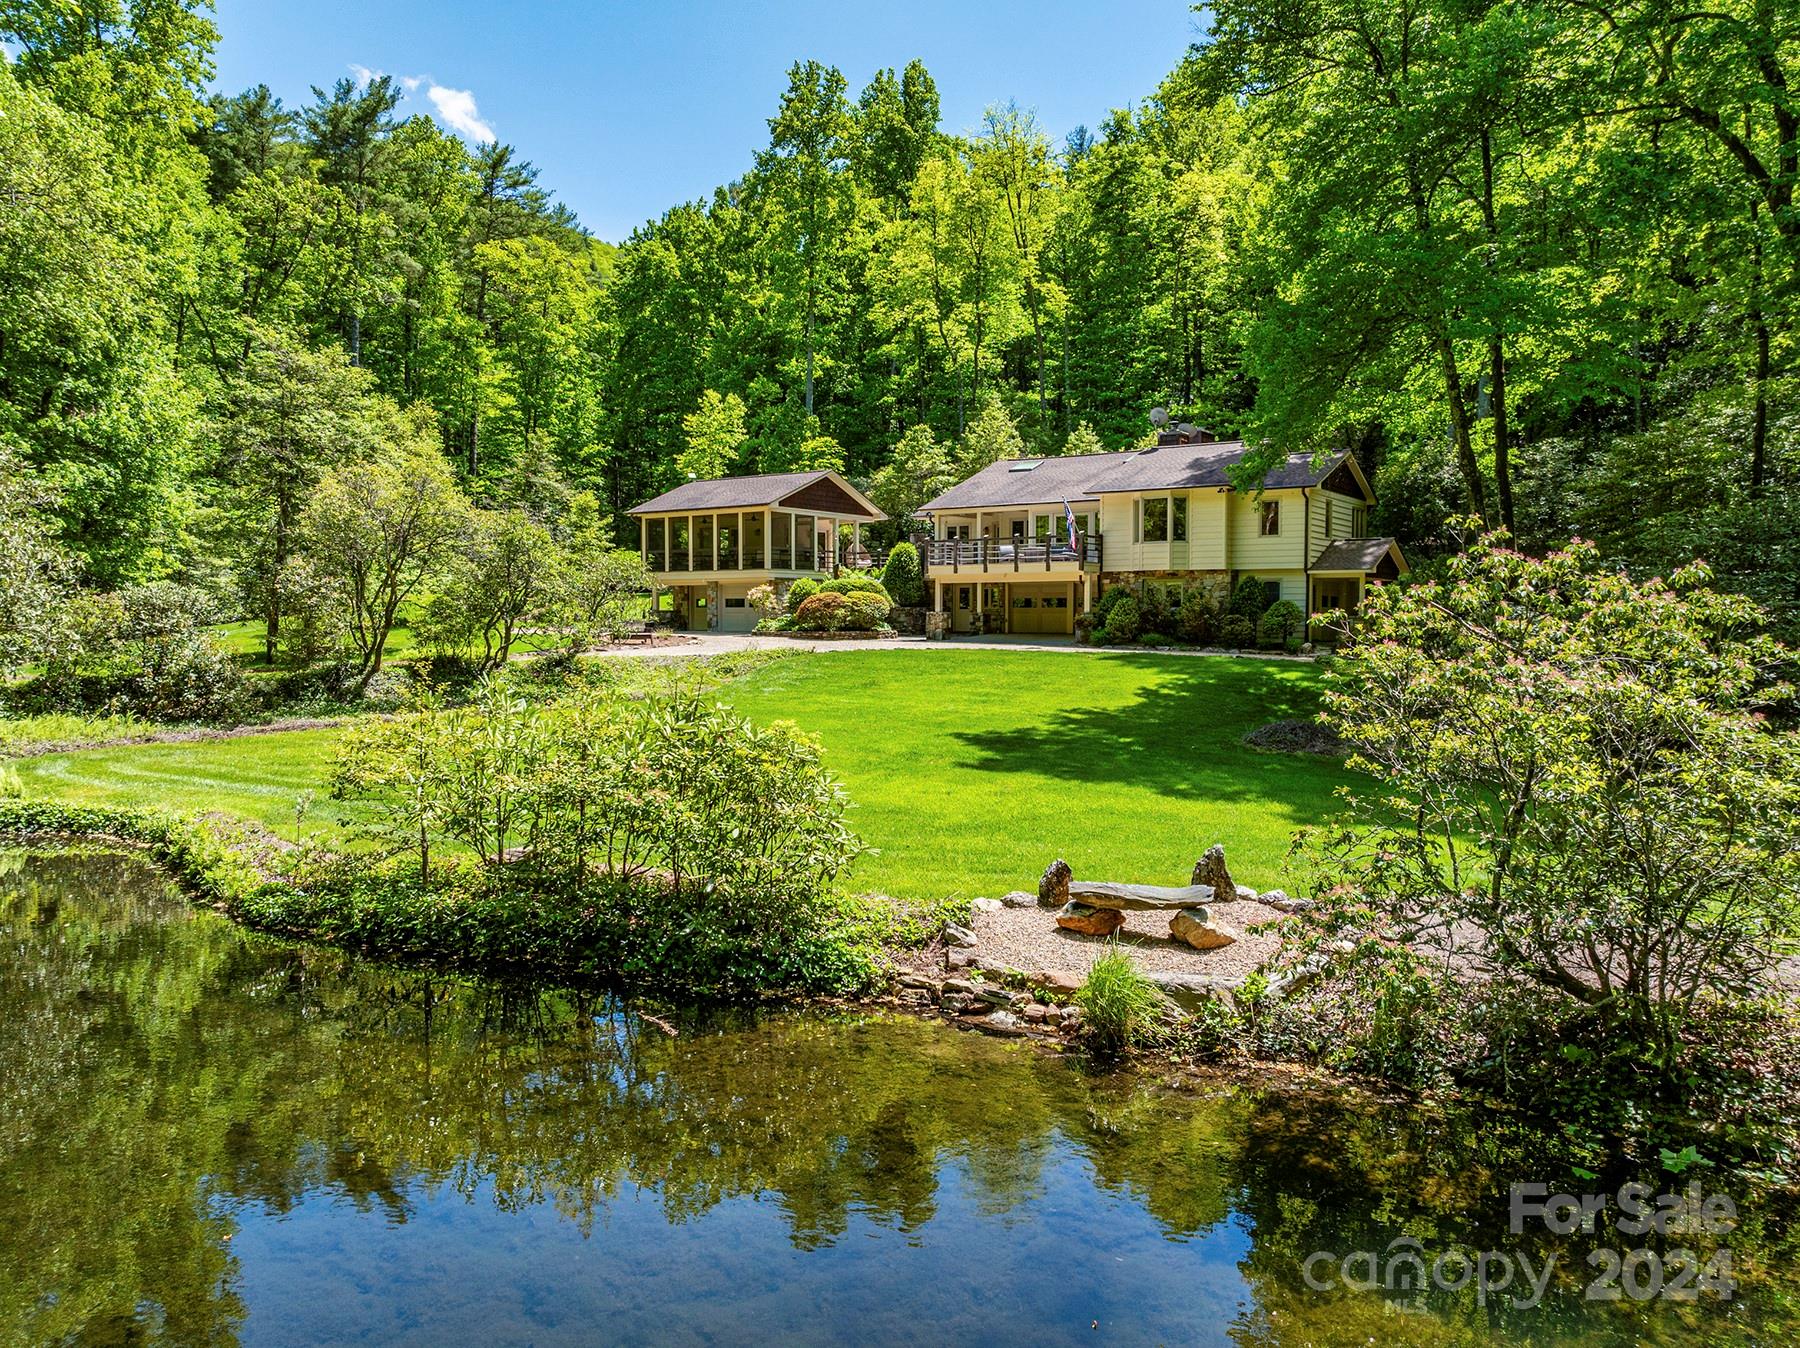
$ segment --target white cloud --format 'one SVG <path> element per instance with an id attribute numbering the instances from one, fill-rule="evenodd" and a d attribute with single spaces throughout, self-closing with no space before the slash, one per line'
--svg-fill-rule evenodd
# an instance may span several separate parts
<path id="1" fill-rule="evenodd" d="M 490 125 L 480 117 L 473 91 L 455 89 L 440 85 L 429 75 L 401 75 L 395 79 L 408 96 L 417 95 L 422 89 L 433 106 L 438 120 L 454 132 L 476 143 L 496 141 L 497 137 Z M 387 73 L 358 63 L 351 63 L 349 68 L 359 87 L 365 87 Z"/>
<path id="2" fill-rule="evenodd" d="M 449 128 L 468 139 L 480 143 L 496 141 L 497 137 L 489 125 L 479 116 L 473 91 L 454 89 L 432 83 L 427 87 L 427 95 L 436 109 L 438 117 Z"/>

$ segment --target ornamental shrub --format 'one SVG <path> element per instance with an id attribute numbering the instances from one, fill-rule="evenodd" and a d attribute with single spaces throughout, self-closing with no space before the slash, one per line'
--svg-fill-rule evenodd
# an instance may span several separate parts
<path id="1" fill-rule="evenodd" d="M 872 631 L 883 626 L 894 606 L 885 595 L 868 592 L 855 592 L 843 596 L 842 625 L 847 630 Z"/>
<path id="2" fill-rule="evenodd" d="M 786 604 L 790 612 L 797 612 L 804 602 L 818 593 L 820 589 L 820 581 L 811 577 L 802 577 L 791 584 L 786 591 Z"/>
<path id="3" fill-rule="evenodd" d="M 1548 989 L 1571 1016 L 1579 1010 L 1632 1056 L 1641 1077 L 1683 1095 L 1695 1087 L 1678 1069 L 1683 1029 L 1712 997 L 1728 1007 L 1780 986 L 1778 968 L 1800 934 L 1800 743 L 1769 726 L 1770 677 L 1792 654 L 1756 633 L 1763 617 L 1749 600 L 1713 591 L 1701 564 L 1639 582 L 1581 541 L 1539 559 L 1513 549 L 1504 534 L 1490 534 L 1447 563 L 1443 581 L 1372 588 L 1358 610 L 1358 624 L 1328 672 L 1322 720 L 1355 748 L 1354 767 L 1372 780 L 1347 801 L 1344 819 L 1313 840 L 1319 929 L 1332 943 L 1373 931 L 1385 945 L 1462 924 L 1494 958 L 1505 995 L 1525 987 Z"/>
<path id="4" fill-rule="evenodd" d="M 1106 641 L 1110 644 L 1128 644 L 1136 640 L 1142 628 L 1141 612 L 1137 600 L 1128 594 L 1116 601 L 1106 619 L 1104 630 Z"/>
<path id="5" fill-rule="evenodd" d="M 890 552 L 882 574 L 882 583 L 895 604 L 904 607 L 916 607 L 924 603 L 925 593 L 921 564 L 915 544 L 900 541 Z"/>
<path id="6" fill-rule="evenodd" d="M 1219 616 L 1216 608 L 1205 591 L 1197 588 L 1188 590 L 1184 595 L 1176 615 L 1175 634 L 1182 641 L 1197 645 L 1207 643 L 1215 635 Z"/>
<path id="7" fill-rule="evenodd" d="M 1153 1038 L 1162 1025 L 1165 1000 L 1160 991 L 1115 943 L 1109 943 L 1108 950 L 1091 966 L 1085 983 L 1073 997 L 1082 1014 L 1084 1032 L 1097 1051 L 1111 1054 Z"/>
<path id="8" fill-rule="evenodd" d="M 871 575 L 863 574 L 851 574 L 828 580 L 819 586 L 819 592 L 845 595 L 863 593 L 878 595 L 892 603 L 891 597 L 880 581 Z"/>
<path id="9" fill-rule="evenodd" d="M 1140 634 L 1136 641 L 1138 645 L 1150 648 L 1166 648 L 1175 645 L 1174 639 L 1160 632 L 1150 631 Z"/>
<path id="10" fill-rule="evenodd" d="M 817 593 L 804 600 L 794 612 L 794 629 L 809 631 L 836 631 L 844 627 L 848 617 L 849 597 L 839 593 Z"/>
<path id="11" fill-rule="evenodd" d="M 1246 575 L 1239 580 L 1233 591 L 1228 604 L 1228 609 L 1231 614 L 1245 618 L 1254 626 L 1269 605 L 1264 583 L 1252 575 Z"/>
<path id="12" fill-rule="evenodd" d="M 1104 590 L 1094 604 L 1092 613 L 1095 630 L 1103 629 L 1115 605 L 1128 596 L 1130 592 L 1122 586 L 1114 586 Z"/>
<path id="13" fill-rule="evenodd" d="M 1223 618 L 1219 625 L 1219 644 L 1228 649 L 1246 649 L 1254 645 L 1255 631 L 1250 620 L 1236 613 L 1232 613 Z"/>
<path id="14" fill-rule="evenodd" d="M 1269 648 L 1284 648 L 1288 642 L 1301 634 L 1305 624 L 1304 614 L 1296 604 L 1287 600 L 1280 600 L 1269 607 L 1259 620 L 1258 633 L 1260 644 Z"/>
<path id="15" fill-rule="evenodd" d="M 751 588 L 746 595 L 747 601 L 763 622 L 775 619 L 784 613 L 786 606 L 784 600 L 773 584 L 765 583 Z"/>
<path id="16" fill-rule="evenodd" d="M 1161 586 L 1147 586 L 1138 601 L 1141 629 L 1147 632 L 1153 632 L 1173 638 L 1176 629 L 1177 603 L 1171 599 L 1166 588 Z"/>

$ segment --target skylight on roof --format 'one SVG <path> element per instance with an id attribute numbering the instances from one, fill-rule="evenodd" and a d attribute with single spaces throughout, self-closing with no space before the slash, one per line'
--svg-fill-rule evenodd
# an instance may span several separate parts
<path id="1" fill-rule="evenodd" d="M 1027 472 L 1039 467 L 1043 462 L 1042 458 L 1017 461 L 1009 466 L 1009 472 Z"/>

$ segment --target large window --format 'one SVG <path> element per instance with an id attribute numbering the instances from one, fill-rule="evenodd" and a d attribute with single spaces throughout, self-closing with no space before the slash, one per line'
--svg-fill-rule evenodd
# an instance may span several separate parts
<path id="1" fill-rule="evenodd" d="M 679 572 L 690 570 L 690 524 L 688 518 L 684 517 L 670 521 L 670 570 Z"/>
<path id="2" fill-rule="evenodd" d="M 1263 501 L 1260 507 L 1259 534 L 1264 537 L 1272 537 L 1279 536 L 1281 531 L 1280 501 Z"/>
<path id="3" fill-rule="evenodd" d="M 794 565 L 794 515 L 784 512 L 777 512 L 773 516 L 771 559 L 771 566 L 777 570 L 791 569 Z"/>
<path id="4" fill-rule="evenodd" d="M 667 569 L 665 544 L 666 530 L 666 521 L 659 518 L 646 520 L 646 564 L 652 571 L 661 571 Z"/>
<path id="5" fill-rule="evenodd" d="M 814 545 L 816 534 L 816 519 L 810 515 L 798 515 L 793 517 L 796 555 L 794 562 L 795 569 L 805 571 L 813 570 L 814 565 Z"/>
<path id="6" fill-rule="evenodd" d="M 739 566 L 738 551 L 739 542 L 738 515 L 734 513 L 719 516 L 717 528 L 718 542 L 717 554 L 720 569 L 735 569 Z"/>
<path id="7" fill-rule="evenodd" d="M 1141 502 L 1141 541 L 1148 543 L 1167 542 L 1169 537 L 1169 502 L 1167 498 L 1147 498 Z"/>
<path id="8" fill-rule="evenodd" d="M 700 515 L 694 517 L 693 557 L 692 568 L 697 571 L 714 569 L 714 519 L 712 515 Z"/>
<path id="9" fill-rule="evenodd" d="M 743 516 L 742 541 L 742 566 L 747 569 L 759 569 L 764 565 L 765 549 L 765 516 L 761 512 L 747 513 Z"/>
<path id="10" fill-rule="evenodd" d="M 1185 495 L 1176 495 L 1171 500 L 1172 538 L 1176 541 L 1187 541 L 1187 514 L 1188 500 Z"/>

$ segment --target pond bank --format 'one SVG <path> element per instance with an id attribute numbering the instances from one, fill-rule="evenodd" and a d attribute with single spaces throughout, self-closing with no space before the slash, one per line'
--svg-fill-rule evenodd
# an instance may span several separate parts
<path id="1" fill-rule="evenodd" d="M 1642 1341 L 1739 1345 L 1791 1341 L 1800 1330 L 1800 1279 L 1787 1212 L 1736 1190 L 1752 1220 L 1727 1244 L 1736 1261 L 1736 1299 L 1600 1303 L 1584 1297 L 1595 1238 L 1508 1232 L 1507 1185 L 1537 1176 L 1494 1119 L 1282 1079 L 1256 1085 L 1201 1072 L 1089 1072 L 1018 1042 L 962 1034 L 865 1007 L 773 1012 L 669 1010 L 670 1037 L 604 993 L 386 969 L 332 950 L 264 938 L 182 903 L 156 869 L 129 855 L 0 853 L 0 1105 L 13 1122 L 0 1145 L 0 1340 L 30 1342 L 159 1337 L 174 1341 L 582 1343 L 601 1325 L 612 1341 L 1182 1343 L 1327 1348 L 1369 1344 L 1619 1348 Z M 1365 1288 L 1342 1271 L 1405 1246 L 1429 1266 L 1489 1250 L 1559 1272 L 1519 1306 L 1397 1277 Z"/>

